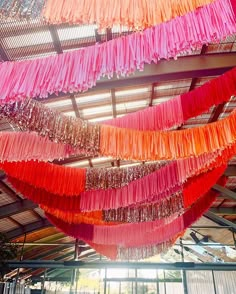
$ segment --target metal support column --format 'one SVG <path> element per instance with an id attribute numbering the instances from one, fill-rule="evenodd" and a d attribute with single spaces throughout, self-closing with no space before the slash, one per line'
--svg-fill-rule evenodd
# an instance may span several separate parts
<path id="1" fill-rule="evenodd" d="M 44 294 L 45 290 L 44 291 L 45 285 L 46 275 L 47 269 L 45 269 L 44 275 L 43 279 L 41 283 L 41 294 Z"/>
<path id="2" fill-rule="evenodd" d="M 17 283 L 19 278 L 20 270 L 20 268 L 17 269 L 17 274 L 14 285 L 13 293 L 15 294 L 16 292 Z M 25 232 L 24 237 L 23 244 L 22 246 L 20 255 L 19 260 L 22 261 L 23 259 L 24 245 L 26 241 L 26 236 L 27 236 Z"/>
<path id="3" fill-rule="evenodd" d="M 184 270 L 182 270 L 182 276 L 183 280 L 182 278 L 183 282 L 184 294 L 188 294 L 187 284 L 186 271 Z M 180 238 L 181 252 L 181 257 L 183 263 L 184 261 L 184 250 L 183 245 L 182 238 Z"/>
<path id="4" fill-rule="evenodd" d="M 108 293 L 107 292 L 107 268 L 105 268 L 105 273 L 104 286 L 104 294 Z"/>
<path id="5" fill-rule="evenodd" d="M 138 277 L 137 272 L 137 267 L 135 270 L 135 294 L 139 293 L 138 292 L 137 278 Z"/>
<path id="6" fill-rule="evenodd" d="M 234 246 L 236 250 L 236 240 L 235 233 L 236 232 L 232 231 L 233 241 L 234 239 Z"/>
<path id="7" fill-rule="evenodd" d="M 213 284 L 214 288 L 214 293 L 217 294 L 215 280 L 214 273 L 213 269 L 212 271 Z"/>
<path id="8" fill-rule="evenodd" d="M 157 293 L 159 294 L 160 292 L 159 279 L 158 270 L 156 270 L 156 274 L 157 282 L 156 281 Z"/>
<path id="9" fill-rule="evenodd" d="M 164 284 L 164 293 L 167 294 L 166 283 L 166 281 L 165 270 L 163 270 Z"/>
<path id="10" fill-rule="evenodd" d="M 71 294 L 75 291 L 73 290 L 75 284 L 77 289 L 77 268 L 73 268 L 75 269 L 72 269 L 71 280 L 70 290 L 70 294 Z M 75 242 L 74 260 L 77 260 L 78 258 L 79 253 L 78 250 L 78 239 L 76 239 Z M 77 290 L 76 288 L 76 292 L 77 294 Z"/>

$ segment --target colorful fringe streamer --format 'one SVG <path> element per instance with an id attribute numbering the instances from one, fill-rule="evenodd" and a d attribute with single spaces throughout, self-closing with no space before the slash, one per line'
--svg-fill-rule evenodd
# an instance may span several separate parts
<path id="1" fill-rule="evenodd" d="M 0 163 L 0 167 L 10 176 L 26 182 L 33 185 L 33 186 L 42 188 L 51 193 L 62 195 L 78 195 L 85 190 L 86 169 L 78 169 L 70 167 L 66 167 L 53 164 L 49 163 L 41 162 L 30 161 L 28 162 L 8 162 Z"/>
<path id="2" fill-rule="evenodd" d="M 134 129 L 139 130 L 166 130 L 184 124 L 185 121 L 206 111 L 211 107 L 229 101 L 232 96 L 236 94 L 236 68 L 231 70 L 198 88 L 152 107 L 136 112 L 128 114 L 122 117 L 113 119 L 103 122 L 106 125 L 112 125 L 117 127 Z M 10 123 L 15 125 L 23 131 L 36 131 L 42 136 L 47 136 L 52 140 L 58 142 L 69 143 L 73 146 L 78 145 L 83 149 L 90 152 L 93 150 L 95 155 L 98 150 L 98 126 L 93 124 L 89 124 L 80 119 L 70 118 L 54 110 L 50 109 L 43 104 L 34 100 L 26 100 L 24 101 L 0 105 L 0 115 L 7 119 Z M 68 128 L 74 132 L 77 136 L 71 136 L 68 132 Z M 92 138 L 86 141 L 85 138 Z M 77 130 L 74 126 L 77 125 Z M 91 141 L 93 144 L 91 147 Z M 88 143 L 88 147 L 85 146 Z"/>
<path id="3" fill-rule="evenodd" d="M 209 124 L 203 127 L 178 131 L 162 132 L 146 132 L 134 131 L 109 127 L 109 132 L 105 134 L 102 127 L 101 145 L 104 144 L 102 149 L 105 154 L 111 153 L 114 157 L 128 158 L 145 157 L 149 158 L 155 157 L 155 159 L 171 158 L 191 157 L 193 155 L 199 155 L 200 161 L 203 162 L 205 157 L 209 160 L 209 156 L 214 158 L 222 150 L 228 150 L 231 145 L 233 146 L 236 139 L 235 123 L 236 121 L 236 112 L 233 112 L 230 116 L 217 122 Z M 75 169 L 68 167 L 57 166 L 47 163 L 40 163 L 29 161 L 31 162 L 15 163 L 5 162 L 0 164 L 1 168 L 10 176 L 21 180 L 38 187 L 43 188 L 49 192 L 64 195 L 77 195 L 85 190 L 85 183 L 86 173 L 85 169 Z M 199 163 L 197 157 L 184 160 L 181 162 L 189 164 L 188 160 L 194 164 Z M 106 137 L 107 144 L 102 143 Z M 186 178 L 186 173 L 183 168 L 182 171 Z M 159 189 L 152 195 L 156 195 Z M 207 153 L 206 157 L 203 153 Z M 209 164 L 208 160 L 205 164 Z M 182 183 L 177 181 L 175 183 Z"/>
<path id="4" fill-rule="evenodd" d="M 206 193 L 219 179 L 225 171 L 226 167 L 227 166 L 223 165 L 219 167 L 210 171 L 191 178 L 184 184 L 182 189 L 176 194 L 153 203 L 144 204 L 140 205 L 135 204 L 129 207 L 123 207 L 116 210 L 108 210 L 103 211 L 103 219 L 108 222 L 135 222 L 152 221 L 158 219 L 165 218 L 175 213 L 181 213 L 182 210 L 187 208 L 191 206 L 194 202 L 198 200 L 200 196 Z M 59 215 L 53 215 L 59 217 Z"/>
<path id="5" fill-rule="evenodd" d="M 112 226 L 96 226 L 85 224 L 70 225 L 59 219 L 46 213 L 46 215 L 53 224 L 68 235 L 81 239 L 85 241 L 89 241 L 97 244 L 112 245 L 120 245 L 123 247 L 138 247 L 158 244 L 170 240 L 174 236 L 183 231 L 199 218 L 212 204 L 215 200 L 217 192 L 211 191 L 202 197 L 189 209 L 181 216 L 171 221 L 161 225 L 159 221 L 139 223 L 137 224 L 131 224 Z"/>
<path id="6" fill-rule="evenodd" d="M 67 0 L 47 0 L 43 15 L 46 20 L 50 23 L 63 23 L 65 22 L 77 24 L 97 24 L 99 29 L 111 28 L 116 25 L 125 26 L 132 29 L 139 30 L 167 21 L 178 16 L 184 15 L 186 13 L 204 5 L 211 3 L 214 0 L 182 0 L 181 2 L 177 0 L 170 0 L 166 1 L 162 0 L 116 0 L 115 2 L 111 0 L 82 0 L 72 0 L 68 2 Z"/>
<path id="7" fill-rule="evenodd" d="M 171 128 L 180 126 L 190 118 L 195 117 L 205 112 L 213 106 L 229 101 L 232 96 L 236 94 L 236 67 L 222 75 L 206 83 L 202 86 L 160 104 L 133 113 L 127 114 L 125 116 L 105 121 L 102 124 L 110 125 L 122 128 L 128 128 L 138 130 L 148 130 L 152 131 L 159 130 L 166 130 Z"/>
<path id="8" fill-rule="evenodd" d="M 100 136 L 99 125 L 93 124 L 81 119 L 63 115 L 56 111 L 44 106 L 43 104 L 33 100 L 28 99 L 21 103 L 19 102 L 6 104 L 1 106 L 0 109 L 1 116 L 7 117 L 9 122 L 17 125 L 21 131 L 36 131 L 40 136 L 47 137 L 52 141 L 70 145 L 77 148 L 82 153 L 90 155 L 97 155 L 99 151 L 99 140 Z"/>
<path id="9" fill-rule="evenodd" d="M 149 175 L 132 182 L 130 185 L 115 189 L 93 191 L 89 192 L 85 192 L 82 196 L 84 203 L 82 206 L 84 210 L 97 210 L 109 208 L 117 208 L 112 205 L 113 199 L 115 204 L 119 195 L 123 194 L 119 201 L 124 203 L 126 206 L 132 204 L 129 199 L 128 194 L 134 189 L 136 191 L 140 190 L 143 184 L 147 185 L 154 180 L 155 184 L 150 188 L 151 194 L 145 193 L 146 197 L 157 195 L 161 195 L 167 189 L 166 193 L 170 194 L 169 189 L 173 193 L 178 190 L 176 187 L 180 187 L 187 178 L 208 169 L 218 155 L 218 152 L 211 154 L 205 154 L 201 156 L 180 160 L 171 163 L 154 172 Z M 60 166 L 49 163 L 30 161 L 26 162 L 6 162 L 0 163 L 0 167 L 5 171 L 8 176 L 18 179 L 36 187 L 44 189 L 49 192 L 61 195 L 74 196 L 78 195 L 85 190 L 86 185 L 87 171 L 86 169 L 73 168 L 64 166 Z M 104 202 L 102 207 L 89 206 L 97 199 L 93 197 L 98 197 L 97 201 L 102 203 L 104 196 Z M 145 201 L 145 196 L 136 195 L 135 202 Z M 106 199 L 109 193 L 110 202 L 109 205 Z M 89 198 L 95 200 L 87 202 Z M 132 189 L 129 187 L 135 187 Z"/>
<path id="10" fill-rule="evenodd" d="M 108 126 L 101 125 L 100 144 L 100 154 L 106 156 L 111 156 L 115 158 L 139 160 L 167 160 L 183 158 L 187 158 L 193 156 L 198 156 L 202 154 L 207 153 L 226 148 L 230 144 L 234 143 L 236 138 L 235 124 L 236 122 L 236 112 L 234 111 L 230 116 L 215 123 L 207 124 L 206 126 L 189 129 L 173 131 L 159 131 L 153 132 L 149 131 L 139 131 Z"/>
<path id="11" fill-rule="evenodd" d="M 160 220 L 164 218 L 168 218 L 176 213 L 182 213 L 184 208 L 185 209 L 189 207 L 211 188 L 221 176 L 224 173 L 226 166 L 223 165 L 218 168 L 198 176 L 194 177 L 184 184 L 183 188 L 179 189 L 178 193 L 169 197 L 158 200 L 153 204 L 146 203 L 139 205 L 136 202 L 131 208 L 124 208 L 117 211 L 112 211 L 110 210 L 106 212 L 102 211 L 80 212 L 80 199 L 76 198 L 73 205 L 68 205 L 70 198 L 66 202 L 64 198 L 57 195 L 54 195 L 33 187 L 25 183 L 10 177 L 8 179 L 15 189 L 28 198 L 41 205 L 41 208 L 45 210 L 46 212 L 64 220 L 65 222 L 77 224 L 78 223 L 95 224 L 99 225 L 104 224 L 102 221 L 104 215 L 105 221 L 109 221 L 113 224 L 120 222 L 128 223 L 129 222 L 144 222 L 156 220 Z M 37 198 L 38 195 L 42 195 L 41 196 Z"/>
<path id="12" fill-rule="evenodd" d="M 136 69 L 143 70 L 145 63 L 157 62 L 161 59 L 168 59 L 176 56 L 181 53 L 190 51 L 194 48 L 199 48 L 204 44 L 221 40 L 230 35 L 234 34 L 236 30 L 235 14 L 231 4 L 236 0 L 216 0 L 210 4 L 200 8 L 195 12 L 188 13 L 182 17 L 178 17 L 166 23 L 161 24 L 146 30 L 142 33 L 139 32 L 101 44 L 97 44 L 93 46 L 66 53 L 39 59 L 16 62 L 5 62 L 0 65 L 0 79 L 1 104 L 11 101 L 15 101 L 29 97 L 37 97 L 46 98 L 48 94 L 62 92 L 73 92 L 84 91 L 96 85 L 96 81 L 104 76 L 112 77 L 115 72 L 118 76 L 132 74 Z"/>
<path id="13" fill-rule="evenodd" d="M 7 105 L 4 109 L 4 114 L 9 115 L 10 121 L 19 121 L 20 126 L 24 120 L 26 128 L 31 129 L 31 125 L 36 126 L 32 129 L 37 131 L 42 136 L 47 136 L 55 142 L 67 143 L 67 146 L 54 144 L 33 134 L 2 133 L 0 140 L 3 139 L 4 148 L 0 159 L 1 161 L 28 160 L 46 160 L 51 158 L 43 158 L 42 153 L 49 148 L 55 148 L 55 156 L 53 157 L 63 158 L 71 154 L 97 154 L 112 155 L 115 157 L 139 159 L 172 159 L 192 156 L 214 151 L 212 148 L 221 149 L 234 142 L 235 131 L 230 130 L 231 126 L 235 119 L 235 114 L 234 112 L 227 118 L 219 122 L 198 128 L 179 131 L 163 132 L 158 131 L 154 132 L 148 132 L 117 128 L 104 125 L 101 126 L 101 137 L 98 125 L 87 124 L 87 127 L 82 123 L 71 118 L 66 119 L 54 116 L 49 109 L 40 108 L 36 107 L 35 111 L 39 114 L 34 117 L 31 112 L 31 106 L 24 114 L 25 120 L 22 119 L 23 115 L 18 115 L 18 111 L 10 111 L 14 106 Z M 46 122 L 44 118 L 40 123 L 40 113 L 44 113 L 48 114 Z M 25 140 L 34 148 L 24 150 Z M 180 149 L 179 142 L 187 142 L 186 147 Z M 143 155 L 142 148 L 146 143 L 149 146 Z M 212 144 L 210 137 L 212 132 L 216 135 Z M 128 148 L 129 144 L 131 147 L 135 146 L 135 151 L 133 156 L 132 150 Z M 162 144 L 156 145 L 149 144 L 149 139 L 153 144 L 162 141 Z M 60 149 L 65 149 L 62 155 L 58 155 Z M 138 141 L 138 145 L 133 145 L 132 142 Z M 37 144 L 37 156 L 34 149 Z M 199 137 L 203 144 L 198 144 Z M 29 117 L 33 117 L 29 124 Z M 22 138 L 20 140 L 14 139 L 16 137 Z M 188 143 L 191 137 L 191 144 Z M 127 141 L 127 145 L 122 143 Z M 190 107 L 194 104 L 189 103 Z M 224 127 L 221 133 L 221 127 Z M 127 150 L 118 150 L 121 148 Z M 115 154 L 113 150 L 115 147 Z"/>
<path id="14" fill-rule="evenodd" d="M 30 158 L 31 160 L 50 161 L 57 159 L 62 159 L 73 155 L 80 154 L 80 150 L 78 148 L 74 148 L 69 145 L 66 145 L 61 143 L 51 142 L 48 138 L 44 138 L 39 136 L 35 133 L 9 132 L 0 132 L 0 162 L 9 161 L 7 162 L 16 161 L 26 161 Z"/>

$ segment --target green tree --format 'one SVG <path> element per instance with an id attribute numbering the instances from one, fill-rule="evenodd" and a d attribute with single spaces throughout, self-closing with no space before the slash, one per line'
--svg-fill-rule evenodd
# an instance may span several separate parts
<path id="1" fill-rule="evenodd" d="M 2 233 L 0 233 L 0 280 L 3 280 L 4 276 L 8 271 L 9 269 L 7 263 L 8 260 L 11 260 L 17 257 L 18 250 L 18 246 L 14 244 L 10 244 L 8 238 Z"/>

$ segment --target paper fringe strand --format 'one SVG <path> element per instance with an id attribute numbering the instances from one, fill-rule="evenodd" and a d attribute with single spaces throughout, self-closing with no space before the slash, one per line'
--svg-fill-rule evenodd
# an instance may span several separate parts
<path id="1" fill-rule="evenodd" d="M 0 65 L 0 79 L 1 104 L 11 101 L 12 102 L 29 97 L 39 97 L 44 98 L 53 93 L 64 92 L 74 92 L 85 91 L 96 85 L 96 81 L 104 76 L 111 77 L 116 73 L 119 76 L 129 75 L 137 70 L 144 70 L 144 64 L 156 63 L 161 59 L 167 59 L 175 57 L 181 53 L 186 53 L 191 51 L 195 48 L 200 48 L 203 44 L 207 44 L 213 42 L 217 42 L 235 33 L 236 29 L 235 15 L 231 3 L 234 5 L 234 0 L 216 0 L 210 4 L 202 7 L 195 12 L 190 12 L 182 17 L 178 17 L 166 23 L 161 24 L 141 32 L 136 33 L 104 43 L 57 55 L 38 59 L 18 62 L 5 62 Z M 195 24 L 191 26 L 188 24 Z"/>
<path id="2" fill-rule="evenodd" d="M 146 28 L 169 20 L 178 16 L 180 16 L 201 6 L 208 4 L 214 0 L 184 0 L 180 2 L 177 0 L 169 0 L 165 1 L 161 0 L 116 0 L 116 2 L 112 2 L 111 0 L 104 0 L 100 1 L 96 0 L 72 0 L 69 2 L 66 0 L 47 0 L 45 9 L 43 15 L 48 22 L 53 23 L 61 23 L 65 22 L 77 24 L 97 24 L 99 29 L 111 28 L 115 25 L 122 26 L 126 26 L 131 29 L 137 30 L 141 30 Z"/>

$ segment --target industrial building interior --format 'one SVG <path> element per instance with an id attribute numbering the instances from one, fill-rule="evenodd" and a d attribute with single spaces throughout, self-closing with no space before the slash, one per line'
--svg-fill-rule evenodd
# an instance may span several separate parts
<path id="1" fill-rule="evenodd" d="M 61 293 L 165 293 L 169 294 L 195 293 L 194 289 L 203 293 L 236 293 L 236 176 L 236 155 L 228 161 L 225 173 L 226 185 L 214 184 L 210 190 L 218 192 L 218 196 L 209 209 L 180 236 L 169 250 L 142 260 L 111 261 L 83 240 L 67 235 L 49 221 L 40 205 L 27 198 L 13 186 L 4 170 L 1 171 L 0 188 L 0 232 L 6 236 L 11 244 L 18 244 L 18 254 L 16 258 L 7 262 L 7 269 L 2 278 L 2 293 Z M 155 64 L 145 64 L 143 71 L 138 71 L 127 76 L 102 77 L 95 86 L 84 92 L 51 93 L 47 98 L 29 97 L 45 106 L 62 114 L 94 123 L 99 123 L 153 107 L 196 89 L 236 67 L 236 33 L 218 42 L 207 43 L 168 60 L 162 59 Z M 0 60 L 1 64 L 38 59 L 62 54 L 131 35 L 133 31 L 126 27 L 115 26 L 99 31 L 97 24 L 71 24 L 67 23 L 51 24 L 41 18 L 7 18 L 0 14 Z M 147 164 L 147 161 L 125 160 L 108 156 L 72 155 L 70 157 L 52 160 L 54 165 L 76 168 L 123 168 Z M 172 130 L 183 130 L 201 127 L 224 119 L 233 113 L 236 107 L 235 91 L 229 101 L 211 107 L 208 111 L 187 120 L 181 126 L 173 127 Z M 21 129 L 1 114 L 0 132 L 17 132 Z M 205 286 L 193 288 L 186 283 L 190 280 Z M 16 287 L 19 284 L 24 285 L 22 292 Z M 226 288 L 230 283 L 231 289 Z"/>

